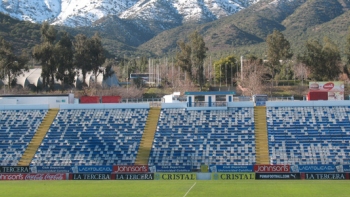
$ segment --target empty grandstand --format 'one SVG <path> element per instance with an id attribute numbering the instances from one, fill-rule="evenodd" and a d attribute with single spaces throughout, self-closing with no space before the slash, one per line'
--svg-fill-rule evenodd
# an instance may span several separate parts
<path id="1" fill-rule="evenodd" d="M 63 166 L 67 167 L 82 166 L 131 166 L 140 165 L 156 169 L 168 166 L 187 166 L 188 171 L 199 171 L 205 166 L 222 168 L 222 166 L 239 166 L 252 172 L 253 166 L 280 165 L 287 166 L 287 173 L 292 166 L 313 165 L 321 166 L 328 165 L 335 167 L 349 165 L 350 147 L 350 103 L 346 101 L 303 101 L 275 102 L 267 101 L 265 106 L 254 107 L 254 103 L 249 101 L 237 102 L 232 100 L 232 95 L 222 96 L 227 101 L 220 101 L 212 95 L 204 95 L 204 101 L 198 101 L 195 95 L 187 95 L 187 102 L 178 102 L 162 103 L 161 108 L 151 108 L 149 103 L 111 103 L 82 104 L 71 102 L 66 102 L 68 94 L 61 98 L 55 95 L 51 98 L 41 97 L 36 98 L 18 97 L 11 98 L 7 96 L 0 99 L 0 124 L 1 148 L 0 166 L 29 166 L 33 167 L 52 166 Z M 31 105 L 24 103 L 23 98 L 36 104 Z M 48 116 L 52 118 L 51 122 L 47 121 Z M 47 102 L 40 105 L 36 102 Z M 216 105 L 222 102 L 226 105 Z"/>
<path id="2" fill-rule="evenodd" d="M 21 158 L 26 149 L 28 145 L 31 141 L 48 110 L 0 110 L 0 148 L 1 152 L 0 157 L 0 166 L 16 166 Z"/>
<path id="3" fill-rule="evenodd" d="M 336 165 L 349 164 L 350 148 L 349 144 L 350 140 L 350 110 L 349 106 L 317 106 L 313 107 L 270 107 L 267 111 L 268 121 L 269 147 L 271 164 L 288 164 L 292 165 L 305 164 L 332 164 Z"/>
<path id="4" fill-rule="evenodd" d="M 253 108 L 230 108 L 227 110 L 214 110 L 192 111 L 184 109 L 162 109 L 149 161 L 149 165 L 162 166 L 168 166 L 181 165 L 190 166 L 194 169 L 199 169 L 202 164 L 211 165 L 251 165 L 255 163 L 254 127 Z"/>
<path id="5" fill-rule="evenodd" d="M 129 165 L 134 164 L 137 151 L 143 132 L 148 113 L 148 109 L 79 109 L 73 110 L 69 109 L 67 110 L 61 110 L 54 121 L 31 163 L 31 165 L 38 166 L 59 166 L 110 165 L 116 164 Z"/>

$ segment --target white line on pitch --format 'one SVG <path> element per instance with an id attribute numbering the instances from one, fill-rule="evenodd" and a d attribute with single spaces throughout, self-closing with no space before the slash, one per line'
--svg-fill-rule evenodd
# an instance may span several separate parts
<path id="1" fill-rule="evenodd" d="M 192 186 L 186 193 L 183 197 L 186 197 L 187 195 L 196 184 L 196 181 Z"/>

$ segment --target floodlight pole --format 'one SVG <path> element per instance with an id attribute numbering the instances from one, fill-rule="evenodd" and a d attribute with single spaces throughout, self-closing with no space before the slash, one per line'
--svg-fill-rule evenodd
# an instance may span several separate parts
<path id="1" fill-rule="evenodd" d="M 241 81 L 243 81 L 243 56 L 241 56 Z"/>

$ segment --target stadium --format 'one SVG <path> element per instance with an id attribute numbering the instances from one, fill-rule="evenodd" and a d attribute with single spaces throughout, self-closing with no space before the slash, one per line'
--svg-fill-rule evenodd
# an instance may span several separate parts
<path id="1" fill-rule="evenodd" d="M 332 82 L 332 89 L 328 88 L 330 83 L 318 82 L 320 88 L 314 91 L 314 82 L 310 84 L 309 100 L 269 101 L 266 95 L 255 95 L 250 102 L 239 98 L 234 91 L 200 92 L 185 92 L 186 101 L 177 100 L 177 94 L 165 96 L 156 108 L 149 103 L 122 103 L 122 98 L 118 96 L 86 96 L 76 99 L 73 94 L 61 95 L 4 95 L 0 97 L 0 133 L 1 137 L 0 176 L 2 193 L 6 196 L 200 196 L 325 196 L 348 196 L 348 186 L 350 167 L 350 101 L 344 101 L 344 85 L 339 82 Z M 328 98 L 324 99 L 326 93 Z"/>

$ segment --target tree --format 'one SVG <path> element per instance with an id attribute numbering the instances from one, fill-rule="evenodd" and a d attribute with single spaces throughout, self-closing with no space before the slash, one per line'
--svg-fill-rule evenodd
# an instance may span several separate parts
<path id="1" fill-rule="evenodd" d="M 323 45 L 316 40 L 311 40 L 307 41 L 306 46 L 306 51 L 303 53 L 304 55 L 298 57 L 299 61 L 307 66 L 310 71 L 310 75 L 311 79 L 323 81 L 324 80 L 334 80 L 338 77 L 341 72 L 341 62 L 340 53 L 338 48 L 329 38 L 325 37 L 323 41 Z"/>
<path id="2" fill-rule="evenodd" d="M 176 65 L 180 67 L 185 74 L 192 80 L 197 82 L 199 84 L 201 91 L 204 84 L 204 69 L 203 65 L 206 54 L 207 48 L 205 47 L 205 43 L 203 37 L 196 31 L 190 35 L 189 39 L 189 43 L 185 43 L 184 41 L 180 41 L 177 43 L 180 50 L 176 55 Z M 193 70 L 195 70 L 195 75 L 193 75 Z"/>
<path id="3" fill-rule="evenodd" d="M 67 32 L 63 32 L 60 40 L 56 43 L 55 48 L 55 55 L 57 66 L 56 78 L 62 81 L 62 86 L 69 85 L 73 85 L 75 76 L 75 72 L 73 64 L 73 45 L 68 33 Z"/>
<path id="4" fill-rule="evenodd" d="M 233 78 L 233 76 L 237 75 L 238 66 L 237 61 L 235 56 L 231 55 L 231 56 L 226 57 L 219 60 L 215 62 L 214 61 L 215 79 L 218 82 L 222 82 L 227 80 L 228 82 L 232 82 Z"/>
<path id="5" fill-rule="evenodd" d="M 88 40 L 86 36 L 82 34 L 79 34 L 75 36 L 75 41 L 74 39 L 73 45 L 75 49 L 74 58 L 74 66 L 77 68 L 81 69 L 83 77 L 83 86 L 87 85 L 86 84 L 85 82 L 86 80 L 86 73 L 92 70 L 91 65 L 89 61 L 90 57 L 89 58 L 89 53 Z"/>
<path id="6" fill-rule="evenodd" d="M 92 71 L 95 76 L 95 81 L 97 81 L 97 78 L 99 74 L 103 72 L 101 69 L 102 64 L 104 63 L 106 59 L 104 54 L 104 50 L 102 44 L 100 36 L 96 33 L 93 37 L 89 39 L 85 35 L 81 34 L 78 34 L 75 38 L 75 42 L 73 43 L 75 50 L 74 56 L 75 62 L 74 60 L 74 65 L 82 70 L 83 79 L 84 83 L 83 85 L 87 85 L 85 84 L 86 76 L 87 72 L 88 72 Z"/>
<path id="7" fill-rule="evenodd" d="M 204 72 L 203 66 L 204 60 L 206 57 L 206 52 L 207 50 L 203 37 L 196 31 L 190 35 L 191 49 L 191 62 L 193 66 L 197 69 L 196 76 L 197 81 L 200 87 L 200 89 L 201 91 L 204 84 Z"/>
<path id="8" fill-rule="evenodd" d="M 12 46 L 11 44 L 1 37 L 0 38 L 0 62 L 1 70 L 4 71 L 0 73 L 4 74 L 2 76 L 3 79 L 7 78 L 8 86 L 10 88 L 13 81 L 16 77 L 23 73 L 23 70 L 28 70 L 28 67 L 26 67 L 26 63 L 28 62 L 28 58 L 24 51 L 23 51 L 21 55 L 19 56 L 13 53 Z"/>
<path id="9" fill-rule="evenodd" d="M 98 33 L 95 33 L 95 34 L 92 38 L 88 40 L 89 54 L 90 58 L 90 62 L 91 66 L 90 66 L 95 76 L 95 81 L 97 81 L 97 76 L 100 74 L 98 73 L 102 73 L 102 70 L 100 69 L 103 63 L 105 62 L 106 58 L 104 54 L 104 50 L 102 44 L 101 39 Z"/>
<path id="10" fill-rule="evenodd" d="M 180 49 L 180 51 L 176 53 L 176 66 L 180 67 L 181 69 L 189 79 L 192 77 L 192 71 L 191 52 L 191 46 L 183 41 L 179 41 L 177 44 Z"/>
<path id="11" fill-rule="evenodd" d="M 110 77 L 115 74 L 114 69 L 113 71 L 113 66 L 115 66 L 117 64 L 114 59 L 106 59 L 106 60 L 103 66 L 104 67 L 103 78 L 105 79 Z"/>
<path id="12" fill-rule="evenodd" d="M 54 83 L 55 75 L 57 67 L 56 63 L 57 59 L 55 56 L 55 50 L 54 41 L 56 40 L 57 30 L 52 26 L 51 26 L 46 22 L 45 21 L 42 25 L 41 30 L 42 40 L 41 44 L 37 45 L 33 48 L 33 55 L 36 60 L 40 61 L 42 68 L 43 85 L 45 89 L 46 88 L 49 87 L 52 91 L 54 87 Z"/>
<path id="13" fill-rule="evenodd" d="M 244 80 L 239 81 L 239 83 L 238 87 L 242 92 L 243 95 L 247 96 L 251 96 L 257 94 L 261 94 L 265 92 L 267 87 L 265 83 L 266 79 L 266 75 L 268 71 L 267 67 L 265 67 L 262 60 L 257 59 L 253 59 L 251 60 L 246 62 L 245 65 L 243 72 L 243 78 Z"/>
<path id="14" fill-rule="evenodd" d="M 272 73 L 272 77 L 274 78 L 276 74 L 280 71 L 280 64 L 281 66 L 280 60 L 284 60 L 282 61 L 288 60 L 292 58 L 293 54 L 291 51 L 291 47 L 289 42 L 280 31 L 276 30 L 274 30 L 272 34 L 268 35 L 266 40 L 267 46 L 267 55 L 268 63 L 271 69 Z"/>

